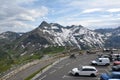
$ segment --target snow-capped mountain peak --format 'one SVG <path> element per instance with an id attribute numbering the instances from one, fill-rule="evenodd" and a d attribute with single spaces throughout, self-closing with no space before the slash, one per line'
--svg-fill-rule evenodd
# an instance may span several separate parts
<path id="1" fill-rule="evenodd" d="M 65 27 L 56 23 L 51 23 L 49 24 L 45 22 L 41 23 L 41 24 L 39 28 L 41 32 L 42 30 L 44 34 L 45 33 L 46 33 L 52 36 L 53 37 L 49 37 L 49 40 L 51 40 L 51 43 L 52 41 L 55 46 L 56 44 L 60 46 L 64 46 L 68 44 L 71 46 L 75 46 L 79 48 L 81 48 L 81 46 L 87 47 L 85 46 L 94 47 L 92 46 L 97 47 L 102 47 L 104 42 L 102 38 L 102 34 L 97 33 L 82 26 L 81 25 L 77 26 L 74 25 Z"/>

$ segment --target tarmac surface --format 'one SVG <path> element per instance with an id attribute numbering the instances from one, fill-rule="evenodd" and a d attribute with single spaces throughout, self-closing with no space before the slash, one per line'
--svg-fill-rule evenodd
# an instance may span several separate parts
<path id="1" fill-rule="evenodd" d="M 100 78 L 100 74 L 107 72 L 109 72 L 111 69 L 112 63 L 111 61 L 111 65 L 107 66 L 94 66 L 97 68 L 98 72 L 98 76 L 96 77 L 92 77 L 78 76 L 80 77 L 73 76 L 69 74 L 69 71 L 72 70 L 72 69 L 77 67 L 77 68 L 81 66 L 92 65 L 90 64 L 92 60 L 96 59 L 99 56 L 97 55 L 102 53 L 103 52 L 98 52 L 95 54 L 84 54 L 76 55 L 76 58 L 67 58 L 63 60 L 56 64 L 46 71 L 36 78 L 35 80 L 99 80 Z M 41 62 L 35 65 L 31 66 L 24 70 L 19 72 L 15 75 L 11 77 L 8 79 L 6 80 L 23 80 L 30 75 L 37 71 L 41 68 L 42 68 L 46 65 L 54 62 L 57 60 L 59 59 L 57 59 L 55 60 L 54 58 L 53 60 L 49 60 Z M 119 51 L 115 52 L 113 53 L 118 53 Z"/>
<path id="2" fill-rule="evenodd" d="M 39 76 L 39 77 L 34 80 L 100 80 L 99 75 L 100 77 L 100 74 L 107 72 L 111 70 L 111 68 L 112 62 L 110 66 L 94 66 L 97 68 L 98 72 L 98 76 L 96 77 L 91 77 L 87 76 L 89 77 L 84 76 L 80 76 L 78 77 L 70 75 L 69 72 L 70 70 L 76 67 L 79 67 L 83 65 L 83 66 L 88 65 L 92 65 L 90 64 L 92 60 L 96 59 L 98 54 L 85 54 L 81 55 L 77 55 L 76 59 L 72 58 L 68 58 L 55 65 L 47 71 Z"/>

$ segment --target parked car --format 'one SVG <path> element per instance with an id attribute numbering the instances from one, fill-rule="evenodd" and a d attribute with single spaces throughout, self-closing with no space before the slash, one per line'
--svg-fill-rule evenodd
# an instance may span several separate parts
<path id="1" fill-rule="evenodd" d="M 103 52 L 109 52 L 112 51 L 108 48 L 105 48 L 104 47 Z"/>
<path id="2" fill-rule="evenodd" d="M 110 63 L 110 62 L 109 58 L 97 58 L 97 59 L 92 61 L 91 64 L 94 65 L 109 65 Z"/>
<path id="3" fill-rule="evenodd" d="M 114 67 L 116 65 L 120 65 L 120 61 L 114 61 L 113 63 Z"/>
<path id="4" fill-rule="evenodd" d="M 110 49 L 113 51 L 118 51 L 118 49 L 114 48 Z"/>
<path id="5" fill-rule="evenodd" d="M 114 57 L 114 61 L 120 61 L 120 57 L 116 57 L 115 59 Z"/>
<path id="6" fill-rule="evenodd" d="M 120 54 L 111 54 L 114 61 L 115 60 L 120 60 Z"/>
<path id="7" fill-rule="evenodd" d="M 107 73 L 104 73 L 100 75 L 100 80 L 120 80 L 120 72 L 111 72 Z"/>
<path id="8" fill-rule="evenodd" d="M 95 77 L 96 75 L 97 77 L 98 71 L 95 67 L 91 66 L 83 66 L 80 68 L 73 68 L 69 73 L 75 76 L 90 76 Z"/>
<path id="9" fill-rule="evenodd" d="M 112 66 L 112 71 L 120 71 L 120 65 L 115 65 L 117 66 Z"/>
<path id="10" fill-rule="evenodd" d="M 97 56 L 99 57 L 97 58 L 109 58 L 110 61 L 114 60 L 112 59 L 112 55 L 110 54 L 102 54 Z"/>

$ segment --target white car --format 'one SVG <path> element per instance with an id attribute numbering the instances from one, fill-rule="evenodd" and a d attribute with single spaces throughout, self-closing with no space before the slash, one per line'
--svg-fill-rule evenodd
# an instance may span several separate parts
<path id="1" fill-rule="evenodd" d="M 80 76 L 94 76 L 92 77 L 97 76 L 98 72 L 98 71 L 95 67 L 91 66 L 83 66 L 80 68 L 73 68 L 69 73 L 73 74 L 71 75 Z"/>
<path id="2" fill-rule="evenodd" d="M 109 58 L 97 58 L 97 59 L 92 61 L 91 64 L 94 65 L 110 65 L 110 61 Z"/>

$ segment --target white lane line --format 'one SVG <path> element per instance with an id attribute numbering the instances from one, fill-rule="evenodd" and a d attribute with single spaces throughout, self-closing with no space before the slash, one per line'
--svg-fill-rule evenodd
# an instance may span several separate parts
<path id="1" fill-rule="evenodd" d="M 62 65 L 58 68 L 60 69 L 64 67 L 64 65 Z"/>
<path id="2" fill-rule="evenodd" d="M 70 78 L 70 76 L 65 75 L 61 78 Z"/>
<path id="3" fill-rule="evenodd" d="M 100 78 L 96 78 L 96 80 L 100 80 Z"/>
<path id="4" fill-rule="evenodd" d="M 77 62 L 75 61 L 71 62 L 73 63 Z"/>
<path id="5" fill-rule="evenodd" d="M 61 78 L 65 78 L 65 74 L 64 76 Z"/>
<path id="6" fill-rule="evenodd" d="M 67 63 L 66 66 L 71 64 L 69 63 Z"/>
<path id="7" fill-rule="evenodd" d="M 112 67 L 108 66 L 108 69 L 111 70 L 111 68 Z"/>
<path id="8" fill-rule="evenodd" d="M 54 70 L 49 73 L 51 74 L 55 72 L 57 71 L 55 70 Z"/>
<path id="9" fill-rule="evenodd" d="M 44 75 L 43 77 L 38 80 L 42 80 L 48 75 Z"/>

